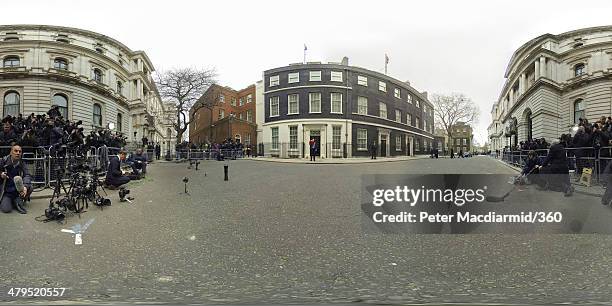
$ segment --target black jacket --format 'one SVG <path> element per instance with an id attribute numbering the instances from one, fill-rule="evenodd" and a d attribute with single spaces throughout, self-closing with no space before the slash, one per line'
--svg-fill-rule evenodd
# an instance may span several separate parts
<path id="1" fill-rule="evenodd" d="M 106 178 L 119 177 L 123 176 L 120 165 L 120 161 L 118 157 L 117 156 L 113 156 L 109 158 L 111 159 L 110 160 Z"/>
<path id="2" fill-rule="evenodd" d="M 22 177 L 23 182 L 24 186 L 31 190 L 32 186 L 31 177 L 26 166 L 21 159 L 14 164 L 12 164 L 10 155 L 0 158 L 0 172 L 8 171 L 6 172 L 13 172 Z M 2 187 L 0 194 L 0 200 L 4 195 L 4 193 L 7 186 L 7 181 L 13 179 L 9 174 L 9 178 L 7 180 L 3 180 Z M 12 171 L 8 168 L 12 168 Z"/>

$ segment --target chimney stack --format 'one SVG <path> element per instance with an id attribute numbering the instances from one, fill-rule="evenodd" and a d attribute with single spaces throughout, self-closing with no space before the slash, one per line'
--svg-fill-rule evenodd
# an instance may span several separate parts
<path id="1" fill-rule="evenodd" d="M 348 57 L 345 56 L 342 58 L 341 65 L 348 66 L 349 62 L 349 61 Z"/>

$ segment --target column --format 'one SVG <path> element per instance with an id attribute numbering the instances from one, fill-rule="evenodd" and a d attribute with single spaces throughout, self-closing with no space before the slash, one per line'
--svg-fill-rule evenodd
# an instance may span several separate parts
<path id="1" fill-rule="evenodd" d="M 522 73 L 520 76 L 520 83 L 522 83 L 522 89 L 519 90 L 519 94 L 516 96 L 519 96 L 525 92 L 526 90 L 526 77 L 525 73 Z M 518 87 L 521 88 L 521 86 Z"/>
<path id="2" fill-rule="evenodd" d="M 535 71 L 534 78 L 534 82 L 536 82 L 540 76 L 540 63 L 538 59 L 536 59 L 535 63 L 534 61 Z"/>
<path id="3" fill-rule="evenodd" d="M 539 59 L 540 63 L 540 77 L 548 78 L 547 74 L 546 59 L 544 56 L 543 57 L 542 55 Z"/>

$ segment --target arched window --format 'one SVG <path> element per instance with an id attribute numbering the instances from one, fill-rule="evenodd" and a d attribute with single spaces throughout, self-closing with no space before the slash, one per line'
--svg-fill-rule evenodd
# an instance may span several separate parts
<path id="1" fill-rule="evenodd" d="M 7 56 L 9 57 L 5 57 L 3 61 L 3 67 L 16 67 L 20 66 L 20 61 L 19 57 L 15 56 Z"/>
<path id="2" fill-rule="evenodd" d="M 123 117 L 122 113 L 118 113 L 117 116 L 117 124 L 116 129 L 118 132 L 122 132 L 122 123 Z"/>
<path id="3" fill-rule="evenodd" d="M 580 118 L 585 118 L 584 103 L 585 102 L 581 99 L 577 99 L 574 103 L 574 123 L 578 124 Z"/>
<path id="4" fill-rule="evenodd" d="M 55 94 L 53 97 L 52 105 L 57 105 L 59 109 L 59 111 L 61 115 L 64 119 L 68 119 L 68 99 L 65 95 L 61 94 Z"/>
<path id="5" fill-rule="evenodd" d="M 55 69 L 64 70 L 68 70 L 68 63 L 66 59 L 60 58 L 55 58 L 54 61 L 54 67 Z"/>
<path id="6" fill-rule="evenodd" d="M 533 129 L 532 120 L 532 114 L 530 110 L 526 115 L 526 130 L 527 140 L 530 141 L 532 140 L 532 127 Z"/>
<path id="7" fill-rule="evenodd" d="M 585 64 L 584 63 L 580 63 L 574 66 L 574 70 L 575 76 L 579 76 L 584 74 L 586 72 L 585 68 Z"/>
<path id="8" fill-rule="evenodd" d="M 102 76 L 102 71 L 100 69 L 96 68 L 93 71 L 93 76 L 94 80 L 98 82 L 102 82 L 103 81 Z"/>
<path id="9" fill-rule="evenodd" d="M 11 115 L 12 116 L 16 116 L 19 114 L 20 106 L 20 95 L 16 92 L 12 91 L 5 93 L 4 97 L 3 112 L 3 116 Z"/>
<path id="10" fill-rule="evenodd" d="M 93 124 L 94 126 L 101 127 L 102 125 L 102 109 L 100 104 L 96 103 L 94 103 L 93 106 Z"/>

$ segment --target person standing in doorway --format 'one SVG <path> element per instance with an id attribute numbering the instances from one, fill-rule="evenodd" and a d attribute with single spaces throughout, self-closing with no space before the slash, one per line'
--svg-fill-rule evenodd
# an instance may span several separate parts
<path id="1" fill-rule="evenodd" d="M 377 147 L 375 142 L 372 142 L 370 147 L 371 159 L 376 159 L 377 151 Z"/>
<path id="2" fill-rule="evenodd" d="M 316 161 L 316 143 L 315 139 L 311 138 L 309 142 L 310 154 L 310 161 Z"/>

